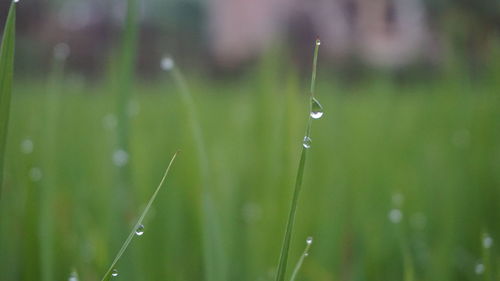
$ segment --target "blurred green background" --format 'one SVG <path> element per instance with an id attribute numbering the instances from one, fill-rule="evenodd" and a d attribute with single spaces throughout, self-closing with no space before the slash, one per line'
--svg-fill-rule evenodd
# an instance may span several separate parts
<path id="1" fill-rule="evenodd" d="M 309 3 L 298 1 L 132 1 L 127 18 L 125 1 L 21 1 L 18 8 L 16 69 L 0 209 L 0 280 L 77 280 L 100 280 L 152 194 L 175 150 L 182 150 L 144 224 L 145 234 L 135 239 L 116 267 L 120 274 L 115 280 L 243 280 L 274 280 L 308 112 L 308 80 L 315 36 L 322 37 L 316 93 L 326 113 L 314 125 L 291 250 L 290 271 L 300 255 L 309 235 L 315 240 L 297 279 L 309 281 L 354 280 L 500 280 L 500 96 L 500 42 L 498 38 L 498 1 L 318 1 Z M 183 84 L 159 65 L 165 53 L 172 56 L 192 94 L 201 138 L 193 134 L 193 108 L 183 100 Z M 328 20 L 346 19 L 343 31 Z M 336 14 L 320 13 L 324 7 L 340 7 Z M 267 12 L 271 2 L 273 11 L 288 11 L 286 16 Z M 404 36 L 407 32 L 419 38 L 419 45 Z M 3 25 L 8 4 L 0 4 Z M 206 150 L 206 160 L 199 152 L 200 139 Z M 266 23 L 253 31 L 253 22 Z M 247 45 L 262 39 L 263 44 Z"/>

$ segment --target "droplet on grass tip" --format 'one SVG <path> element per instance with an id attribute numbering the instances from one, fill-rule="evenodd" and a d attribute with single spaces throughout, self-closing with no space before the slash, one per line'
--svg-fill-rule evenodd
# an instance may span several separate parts
<path id="1" fill-rule="evenodd" d="M 307 237 L 306 242 L 308 245 L 311 245 L 313 241 L 313 237 L 312 236 L 308 236 L 310 237 Z"/>
<path id="2" fill-rule="evenodd" d="M 119 275 L 119 274 L 117 270 L 118 269 L 113 269 L 111 275 L 111 276 L 116 277 Z"/>
<path id="3" fill-rule="evenodd" d="M 139 225 L 135 231 L 135 234 L 138 236 L 142 236 L 144 233 L 144 225 L 140 224 L 142 225 Z"/>
<path id="4" fill-rule="evenodd" d="M 306 149 L 311 147 L 311 145 L 312 141 L 310 137 L 306 136 L 305 136 L 303 140 L 303 147 L 306 148 Z"/>
<path id="5" fill-rule="evenodd" d="M 34 146 L 33 141 L 30 139 L 24 139 L 21 143 L 21 151 L 25 154 L 29 154 L 33 152 Z"/>
<path id="6" fill-rule="evenodd" d="M 21 0 L 13 0 L 14 3 L 17 3 Z"/>
<path id="7" fill-rule="evenodd" d="M 318 119 L 322 117 L 324 113 L 323 108 L 317 99 L 313 97 L 311 101 L 312 105 L 311 104 L 311 109 L 310 116 L 314 119 Z"/>
<path id="8" fill-rule="evenodd" d="M 174 66 L 174 62 L 172 58 L 167 56 L 161 59 L 161 66 L 162 70 L 167 71 L 168 71 L 172 70 Z"/>
<path id="9" fill-rule="evenodd" d="M 491 246 L 493 245 L 493 240 L 487 233 L 484 237 L 482 243 L 483 241 L 483 247 L 487 249 L 492 247 Z"/>
<path id="10" fill-rule="evenodd" d="M 316 44 L 317 46 L 321 45 L 321 42 L 319 38 L 316 39 Z"/>

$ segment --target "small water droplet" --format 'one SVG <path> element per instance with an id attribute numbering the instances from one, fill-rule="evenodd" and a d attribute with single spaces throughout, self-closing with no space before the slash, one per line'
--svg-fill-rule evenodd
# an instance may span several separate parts
<path id="1" fill-rule="evenodd" d="M 116 277 L 119 275 L 119 274 L 117 270 L 118 269 L 113 269 L 111 275 L 111 276 Z"/>
<path id="2" fill-rule="evenodd" d="M 307 253 L 304 253 L 305 258 L 306 257 L 310 254 L 306 252 Z"/>
<path id="3" fill-rule="evenodd" d="M 313 241 L 313 237 L 309 236 L 308 238 L 307 236 L 306 243 L 310 245 L 310 243 L 311 245 Z"/>
<path id="4" fill-rule="evenodd" d="M 76 271 L 73 271 L 70 275 L 68 279 L 68 281 L 78 281 L 79 279 L 78 280 L 78 275 Z"/>
<path id="5" fill-rule="evenodd" d="M 143 226 L 142 224 L 138 226 L 135 232 L 137 236 L 142 236 L 144 233 L 144 224 Z"/>
<path id="6" fill-rule="evenodd" d="M 172 70 L 174 66 L 174 62 L 172 58 L 167 56 L 168 57 L 163 57 L 161 61 L 161 66 L 162 70 L 167 71 L 168 71 Z"/>
<path id="7" fill-rule="evenodd" d="M 478 275 L 483 274 L 485 270 L 485 266 L 481 263 L 478 263 L 475 267 L 475 273 Z"/>
<path id="8" fill-rule="evenodd" d="M 324 113 L 323 108 L 319 102 L 316 98 L 312 98 L 311 104 L 312 103 L 310 115 L 313 119 L 318 119 L 322 117 Z"/>
<path id="9" fill-rule="evenodd" d="M 402 220 L 403 214 L 400 209 L 393 209 L 391 210 L 390 211 L 388 215 L 389 219 L 392 223 L 398 224 L 396 223 L 398 223 Z"/>
<path id="10" fill-rule="evenodd" d="M 42 170 L 41 169 L 37 167 L 34 167 L 30 170 L 29 175 L 30 179 L 34 182 L 37 182 L 41 180 L 43 176 Z"/>
<path id="11" fill-rule="evenodd" d="M 21 0 L 14 0 L 14 3 L 17 3 Z"/>
<path id="12" fill-rule="evenodd" d="M 316 39 L 316 44 L 317 46 L 321 45 L 321 42 L 319 38 Z"/>
<path id="13" fill-rule="evenodd" d="M 121 167 L 125 166 L 128 162 L 128 160 L 129 156 L 127 152 L 121 149 L 117 149 L 113 154 L 112 159 L 115 166 Z"/>
<path id="14" fill-rule="evenodd" d="M 21 143 L 21 151 L 25 154 L 29 154 L 33 152 L 34 146 L 33 141 L 30 139 L 24 139 Z"/>
<path id="15" fill-rule="evenodd" d="M 483 239 L 483 247 L 487 249 L 488 249 L 489 247 L 490 249 L 493 244 L 493 239 L 487 234 L 486 234 Z"/>
<path id="16" fill-rule="evenodd" d="M 306 136 L 305 136 L 303 140 L 303 147 L 306 148 L 310 148 L 311 146 L 312 141 L 310 137 Z"/>

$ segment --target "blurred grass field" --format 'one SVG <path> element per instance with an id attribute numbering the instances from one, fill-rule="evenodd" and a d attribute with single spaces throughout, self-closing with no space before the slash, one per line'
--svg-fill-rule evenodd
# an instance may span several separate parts
<path id="1" fill-rule="evenodd" d="M 320 69 L 316 94 L 325 109 L 325 117 L 315 122 L 291 250 L 290 267 L 298 260 L 307 236 L 314 236 L 314 242 L 297 280 L 313 281 L 350 280 L 500 280 L 500 205 L 500 100 L 494 79 L 473 83 L 457 78 L 433 80 L 426 84 L 403 86 L 383 77 L 368 80 L 355 87 L 341 87 L 333 75 Z M 194 140 L 174 81 L 166 73 L 163 81 L 152 84 L 138 83 L 131 89 L 132 97 L 128 107 L 130 152 L 117 154 L 116 99 L 109 84 L 84 84 L 78 80 L 59 77 L 54 82 L 19 80 L 14 83 L 0 218 L 0 280 L 66 280 L 74 270 L 81 280 L 99 280 L 128 234 L 122 230 L 131 228 L 158 182 L 172 154 L 178 149 L 182 151 L 145 223 L 145 234 L 134 240 L 117 267 L 120 274 L 116 280 L 204 280 L 202 185 Z M 224 280 L 274 280 L 307 114 L 307 84 L 284 66 L 277 64 L 259 68 L 243 79 L 222 83 L 188 75 L 207 149 L 211 186 L 220 224 L 218 234 Z M 128 166 L 130 182 L 124 187 L 117 186 L 118 165 Z M 483 248 L 483 236 L 486 232 L 494 241 L 491 247 Z M 117 211 L 117 202 L 126 202 L 126 215 Z M 477 264 L 484 264 L 484 272 L 477 272 Z"/>

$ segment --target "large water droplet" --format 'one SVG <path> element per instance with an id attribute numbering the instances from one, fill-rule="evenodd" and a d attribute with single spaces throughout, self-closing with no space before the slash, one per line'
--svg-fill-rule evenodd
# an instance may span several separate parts
<path id="1" fill-rule="evenodd" d="M 310 148 L 311 146 L 312 141 L 310 137 L 306 136 L 305 136 L 303 140 L 303 147 L 306 148 Z"/>
<path id="2" fill-rule="evenodd" d="M 144 227 L 142 224 L 138 226 L 135 232 L 137 236 L 140 236 L 144 234 Z"/>
<path id="3" fill-rule="evenodd" d="M 118 271 L 116 270 L 118 269 L 113 269 L 111 275 L 111 276 L 115 277 L 119 275 Z"/>
<path id="4" fill-rule="evenodd" d="M 322 117 L 324 113 L 323 108 L 319 102 L 316 98 L 312 98 L 312 102 L 310 116 L 314 119 L 318 119 Z"/>
<path id="5" fill-rule="evenodd" d="M 311 245 L 313 241 L 313 237 L 309 236 L 308 238 L 307 236 L 306 243 L 310 245 L 310 243 Z"/>
<path id="6" fill-rule="evenodd" d="M 120 149 L 117 149 L 113 154 L 112 158 L 113 162 L 117 167 L 121 167 L 125 166 L 128 162 L 129 157 L 128 153 L 124 150 Z"/>

